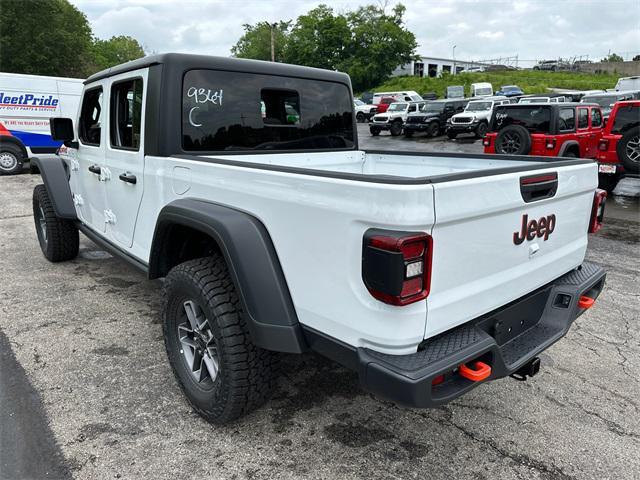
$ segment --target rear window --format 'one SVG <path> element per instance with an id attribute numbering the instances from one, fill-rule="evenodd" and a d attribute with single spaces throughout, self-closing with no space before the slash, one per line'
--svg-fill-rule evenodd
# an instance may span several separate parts
<path id="1" fill-rule="evenodd" d="M 184 75 L 182 98 L 182 142 L 184 150 L 191 151 L 280 150 L 302 149 L 353 149 L 355 145 L 350 91 L 346 85 L 331 82 L 245 73 L 208 70 L 191 70 Z"/>
<path id="2" fill-rule="evenodd" d="M 541 105 L 535 108 L 527 107 L 511 107 L 507 108 L 498 106 L 495 110 L 492 123 L 492 130 L 496 131 L 511 125 L 520 125 L 526 128 L 533 133 L 548 133 L 550 126 L 550 106 Z"/>
<path id="3" fill-rule="evenodd" d="M 629 129 L 640 126 L 640 106 L 624 106 L 618 108 L 612 128 L 611 133 L 618 134 L 625 134 Z"/>

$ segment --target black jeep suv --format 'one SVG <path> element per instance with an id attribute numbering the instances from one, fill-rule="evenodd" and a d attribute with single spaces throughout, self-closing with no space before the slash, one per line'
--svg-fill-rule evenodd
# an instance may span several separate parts
<path id="1" fill-rule="evenodd" d="M 428 136 L 434 137 L 443 133 L 448 119 L 455 114 L 461 112 L 469 101 L 468 99 L 443 99 L 429 102 L 422 106 L 419 111 L 409 114 L 403 130 L 406 137 L 410 137 L 416 132 L 426 132 Z"/>

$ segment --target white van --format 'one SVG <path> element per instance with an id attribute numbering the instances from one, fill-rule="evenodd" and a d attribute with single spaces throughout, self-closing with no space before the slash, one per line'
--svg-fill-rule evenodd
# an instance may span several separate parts
<path id="1" fill-rule="evenodd" d="M 640 76 L 634 76 L 630 77 L 623 77 L 619 78 L 615 87 L 615 91 L 619 91 L 640 90 Z"/>
<path id="2" fill-rule="evenodd" d="M 388 97 L 393 98 L 398 101 L 404 101 L 408 102 L 413 101 L 423 101 L 423 99 L 417 92 L 413 91 L 397 91 L 395 92 L 378 92 L 373 94 L 372 104 L 376 105 L 379 104 L 382 99 Z"/>
<path id="3" fill-rule="evenodd" d="M 83 88 L 83 80 L 79 79 L 6 73 L 0 72 L 0 175 L 14 174 L 20 172 L 25 161 L 34 156 L 44 154 L 53 154 L 61 144 L 50 137 L 49 118 L 61 116 L 75 118 Z"/>
<path id="4" fill-rule="evenodd" d="M 491 83 L 485 82 L 478 83 L 471 83 L 471 97 L 493 96 L 494 94 L 493 88 Z"/>

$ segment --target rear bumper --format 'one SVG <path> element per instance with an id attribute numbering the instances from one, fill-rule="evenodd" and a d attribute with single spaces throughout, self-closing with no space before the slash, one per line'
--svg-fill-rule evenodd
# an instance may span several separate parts
<path id="1" fill-rule="evenodd" d="M 593 264 L 586 262 L 577 269 L 566 274 L 547 285 L 497 310 L 424 342 L 416 353 L 407 355 L 392 355 L 380 353 L 366 348 L 353 348 L 322 336 L 317 332 L 304 330 L 311 348 L 357 371 L 362 386 L 371 392 L 406 406 L 426 408 L 443 405 L 466 393 L 481 383 L 513 374 L 528 364 L 539 354 L 565 335 L 575 319 L 586 311 L 577 304 L 582 295 L 596 299 L 604 287 L 606 274 L 603 269 Z M 458 372 L 459 365 L 480 360 L 491 367 L 491 374 L 486 380 L 478 382 L 462 377 Z M 436 377 L 440 383 L 433 385 Z"/>

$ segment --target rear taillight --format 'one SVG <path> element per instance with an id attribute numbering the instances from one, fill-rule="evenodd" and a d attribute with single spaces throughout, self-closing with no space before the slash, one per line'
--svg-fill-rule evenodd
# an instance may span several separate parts
<path id="1" fill-rule="evenodd" d="M 602 226 L 604 215 L 605 206 L 607 194 L 605 190 L 597 189 L 595 193 L 594 198 L 588 233 L 595 233 L 600 230 Z"/>
<path id="2" fill-rule="evenodd" d="M 483 146 L 487 147 L 491 145 L 491 142 L 489 137 L 485 136 L 483 139 Z"/>
<path id="3" fill-rule="evenodd" d="M 607 139 L 601 139 L 599 142 L 599 143 L 598 147 L 600 151 L 607 151 L 609 147 L 609 140 Z"/>
<path id="4" fill-rule="evenodd" d="M 547 138 L 545 144 L 547 149 L 551 149 L 549 150 L 555 149 L 556 145 L 556 139 L 554 138 Z"/>
<path id="5" fill-rule="evenodd" d="M 431 235 L 419 232 L 400 232 L 374 229 L 370 229 L 365 233 L 363 241 L 362 272 L 363 281 L 373 297 L 388 304 L 402 306 L 422 300 L 428 296 L 430 285 L 432 249 L 433 244 Z"/>

